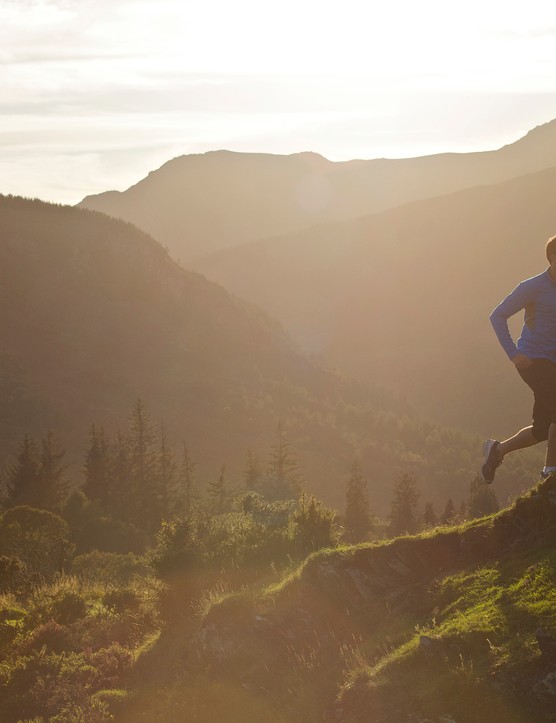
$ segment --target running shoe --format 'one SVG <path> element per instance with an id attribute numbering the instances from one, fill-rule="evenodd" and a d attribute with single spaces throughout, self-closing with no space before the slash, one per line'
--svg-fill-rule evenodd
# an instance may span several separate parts
<path id="1" fill-rule="evenodd" d="M 500 441 L 490 439 L 485 441 L 483 446 L 484 462 L 481 472 L 484 480 L 488 483 L 492 483 L 495 476 L 496 470 L 500 465 L 503 462 L 498 453 L 498 449 L 500 445 Z"/>

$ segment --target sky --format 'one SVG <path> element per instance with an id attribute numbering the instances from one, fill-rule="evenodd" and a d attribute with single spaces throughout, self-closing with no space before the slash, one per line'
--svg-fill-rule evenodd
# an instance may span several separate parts
<path id="1" fill-rule="evenodd" d="M 74 204 L 87 195 L 113 189 L 124 190 L 173 157 L 225 148 L 236 151 L 276 153 L 317 152 L 336 162 L 355 158 L 410 157 L 434 153 L 491 150 L 517 140 L 533 128 L 556 117 L 556 3 L 552 0 L 468 0 L 458 5 L 441 0 L 282 0 L 274 4 L 251 0 L 0 0 L 0 192 Z"/>

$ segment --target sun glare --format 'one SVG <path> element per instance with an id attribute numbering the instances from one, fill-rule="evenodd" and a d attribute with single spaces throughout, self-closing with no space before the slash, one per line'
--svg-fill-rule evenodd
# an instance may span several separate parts
<path id="1" fill-rule="evenodd" d="M 527 3 L 471 0 L 457 11 L 441 0 L 395 0 L 385 3 L 284 0 L 271 8 L 253 0 L 195 2 L 135 0 L 81 0 L 75 3 L 64 0 L 0 0 L 0 69 L 2 121 L 0 172 L 6 180 L 3 192 L 29 192 L 50 200 L 78 201 L 83 191 L 102 191 L 107 180 L 98 170 L 111 167 L 110 187 L 122 187 L 174 155 L 220 148 L 280 153 L 313 150 L 335 160 L 406 155 L 485 147 L 505 142 L 556 114 L 556 59 L 553 49 L 556 8 L 538 0 Z M 74 178 L 66 172 L 69 157 L 82 159 L 84 169 L 74 196 L 57 184 L 49 188 L 47 179 Z M 115 148 L 126 148 L 126 166 L 116 170 L 110 160 Z M 508 102 L 516 93 L 527 94 L 527 103 Z M 45 159 L 40 168 L 32 160 Z"/>

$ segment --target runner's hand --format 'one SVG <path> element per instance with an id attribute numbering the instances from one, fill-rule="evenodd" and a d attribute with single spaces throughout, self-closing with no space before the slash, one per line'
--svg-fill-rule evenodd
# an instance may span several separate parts
<path id="1" fill-rule="evenodd" d="M 533 364 L 532 360 L 523 354 L 519 354 L 514 357 L 510 360 L 514 363 L 515 367 L 519 370 L 523 370 L 527 368 Z"/>

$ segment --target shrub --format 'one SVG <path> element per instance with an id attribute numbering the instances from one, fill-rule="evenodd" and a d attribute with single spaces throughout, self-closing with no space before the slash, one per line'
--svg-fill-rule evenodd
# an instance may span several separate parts
<path id="1" fill-rule="evenodd" d="M 131 553 L 124 554 L 113 552 L 103 552 L 96 550 L 78 556 L 73 560 L 72 571 L 82 579 L 111 583 L 127 584 L 136 576 L 144 576 L 148 574 L 149 568 L 146 562 L 140 557 Z"/>
<path id="2" fill-rule="evenodd" d="M 200 554 L 200 544 L 196 520 L 191 516 L 175 519 L 170 522 L 165 521 L 156 536 L 155 543 L 147 552 L 147 560 L 158 576 L 162 579 L 167 579 L 191 569 L 199 562 Z"/>
<path id="3" fill-rule="evenodd" d="M 82 491 L 76 491 L 69 497 L 63 510 L 62 515 L 69 525 L 76 545 L 76 549 L 79 554 L 85 554 L 92 550 L 97 550 L 125 554 L 130 551 L 141 555 L 145 548 L 148 540 L 146 533 L 129 523 L 110 517 L 96 503 L 89 501 Z"/>
<path id="4" fill-rule="evenodd" d="M 109 712 L 107 703 L 101 700 L 92 698 L 82 703 L 70 703 L 61 710 L 59 714 L 48 719 L 49 723 L 68 723 L 69 720 L 72 723 L 104 723 L 114 719 L 113 715 Z"/>
<path id="5" fill-rule="evenodd" d="M 68 525 L 61 517 L 48 511 L 27 506 L 20 506 L 7 510 L 0 518 L 0 544 L 5 552 L 10 556 L 19 558 L 26 565 L 28 570 L 48 579 L 63 571 L 65 566 L 72 557 L 74 547 L 70 539 L 70 533 Z"/>
<path id="6" fill-rule="evenodd" d="M 26 612 L 15 605 L 15 601 L 13 601 L 7 596 L 0 597 L 0 650 L 11 645 L 19 633 L 22 627 Z"/>
<path id="7" fill-rule="evenodd" d="M 19 646 L 19 651 L 23 654 L 28 654 L 34 651 L 40 651 L 43 647 L 49 652 L 59 653 L 63 651 L 76 649 L 71 632 L 64 626 L 54 620 L 51 620 L 46 623 L 40 625 L 32 631 L 31 635 Z"/>
<path id="8" fill-rule="evenodd" d="M 64 652 L 60 653 L 48 652 L 44 648 L 0 665 L 0 720 L 5 723 L 31 719 L 42 716 L 51 723 L 103 723 L 113 717 L 108 709 L 107 696 L 93 696 L 100 690 L 119 685 L 131 668 L 133 661 L 133 654 L 128 648 L 115 644 L 95 652 L 88 651 L 84 653 Z"/>
<path id="9" fill-rule="evenodd" d="M 128 695 L 127 691 L 120 689 L 108 689 L 99 691 L 92 696 L 92 700 L 96 702 L 97 701 L 104 705 L 109 714 L 116 716 L 122 712 L 128 700 Z"/>
<path id="10" fill-rule="evenodd" d="M 28 601 L 29 620 L 31 624 L 37 625 L 53 619 L 60 624 L 71 624 L 87 616 L 87 605 L 83 591 L 83 586 L 77 578 L 65 576 L 58 578 L 54 583 L 44 584 L 34 590 Z"/>
<path id="11" fill-rule="evenodd" d="M 17 592 L 23 584 L 25 572 L 25 565 L 20 558 L 12 555 L 2 555 L 0 558 L 0 589 L 5 592 Z"/>
<path id="12" fill-rule="evenodd" d="M 47 653 L 43 650 L 15 658 L 12 663 L 0 667 L 0 721 L 16 721 L 35 717 L 41 715 L 50 720 L 50 716 L 56 715 L 67 705 L 73 702 L 77 703 L 87 699 L 89 686 L 94 672 L 91 666 L 86 665 L 82 655 L 74 653 Z"/>
<path id="13" fill-rule="evenodd" d="M 85 660 L 95 671 L 94 676 L 93 687 L 97 690 L 102 688 L 114 686 L 119 684 L 130 670 L 133 663 L 133 653 L 126 647 L 118 643 L 114 644 L 96 651 L 87 651 L 84 655 Z"/>
<path id="14" fill-rule="evenodd" d="M 66 624 L 70 624 L 86 616 L 87 612 L 87 605 L 85 600 L 79 593 L 71 591 L 66 591 L 58 598 L 53 601 L 51 610 L 53 619 L 59 623 Z"/>
<path id="15" fill-rule="evenodd" d="M 119 589 L 115 588 L 106 591 L 102 597 L 102 601 L 106 608 L 117 614 L 121 614 L 127 611 L 134 612 L 140 608 L 141 600 L 138 594 L 133 590 L 129 588 Z"/>

